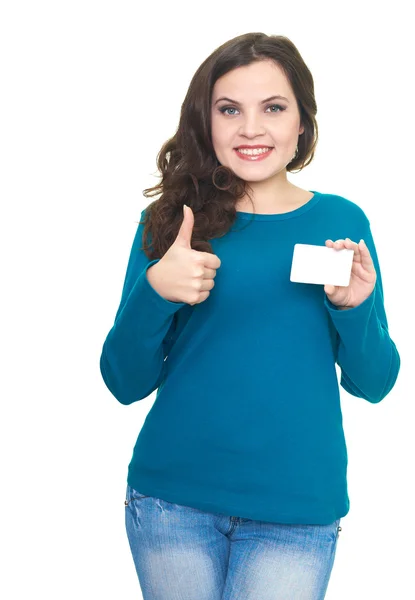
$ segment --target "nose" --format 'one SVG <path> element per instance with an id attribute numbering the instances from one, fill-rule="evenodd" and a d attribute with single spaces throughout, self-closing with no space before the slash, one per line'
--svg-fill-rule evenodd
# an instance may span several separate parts
<path id="1" fill-rule="evenodd" d="M 247 113 L 241 121 L 239 133 L 241 135 L 250 138 L 254 138 L 265 133 L 265 130 L 263 125 L 261 116 L 256 113 Z"/>

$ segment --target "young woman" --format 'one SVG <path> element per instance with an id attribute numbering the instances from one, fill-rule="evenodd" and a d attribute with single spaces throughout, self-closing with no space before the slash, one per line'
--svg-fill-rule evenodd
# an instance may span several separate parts
<path id="1" fill-rule="evenodd" d="M 347 463 L 336 362 L 341 370 L 340 385 L 352 395 L 372 403 L 380 402 L 394 386 L 400 367 L 400 356 L 389 334 L 379 264 L 368 218 L 354 202 L 336 194 L 301 189 L 287 180 L 287 173 L 310 164 L 318 138 L 313 78 L 294 44 L 287 37 L 250 33 L 228 41 L 213 52 L 196 71 L 183 103 L 177 133 L 163 145 L 157 160 L 162 179 L 157 186 L 144 190 L 144 196 L 160 195 L 143 211 L 131 249 L 119 309 L 103 346 L 100 367 L 105 384 L 118 401 L 126 406 L 158 392 L 138 437 L 128 469 L 125 509 L 126 530 L 144 600 L 323 600 L 333 566 L 341 519 L 350 511 L 346 479 Z M 349 285 L 294 283 L 289 278 L 296 243 L 352 249 L 354 258 Z"/>

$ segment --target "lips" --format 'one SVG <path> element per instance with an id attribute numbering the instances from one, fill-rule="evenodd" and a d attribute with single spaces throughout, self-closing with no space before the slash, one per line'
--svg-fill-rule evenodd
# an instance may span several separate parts
<path id="1" fill-rule="evenodd" d="M 270 156 L 273 150 L 273 147 L 259 146 L 259 148 L 268 148 L 268 150 L 264 152 L 262 152 L 255 154 L 246 154 L 238 150 L 243 149 L 243 147 L 241 147 L 235 148 L 236 155 L 237 155 L 239 159 L 246 161 L 255 162 L 261 161 Z"/>

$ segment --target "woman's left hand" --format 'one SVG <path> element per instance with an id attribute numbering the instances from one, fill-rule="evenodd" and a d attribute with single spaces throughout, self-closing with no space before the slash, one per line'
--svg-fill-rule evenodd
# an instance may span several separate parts
<path id="1" fill-rule="evenodd" d="M 371 255 L 363 239 L 358 244 L 347 238 L 343 240 L 340 239 L 334 242 L 331 240 L 326 240 L 325 245 L 338 250 L 345 248 L 354 250 L 353 262 L 350 281 L 348 287 L 342 286 L 325 285 L 324 290 L 329 300 L 336 306 L 347 308 L 353 308 L 359 305 L 371 295 L 376 283 L 377 276 Z"/>

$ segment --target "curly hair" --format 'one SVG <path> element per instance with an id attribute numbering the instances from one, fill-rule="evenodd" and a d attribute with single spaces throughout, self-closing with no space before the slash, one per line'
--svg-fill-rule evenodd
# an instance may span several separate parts
<path id="1" fill-rule="evenodd" d="M 254 32 L 237 36 L 218 47 L 199 67 L 193 77 L 182 105 L 178 128 L 174 136 L 163 144 L 157 156 L 157 166 L 161 176 L 160 183 L 142 191 L 145 197 L 161 196 L 146 207 L 144 219 L 139 223 L 144 224 L 142 248 L 150 260 L 163 257 L 176 238 L 183 220 L 183 204 L 190 206 L 194 214 L 194 224 L 191 247 L 195 250 L 214 253 L 208 240 L 226 235 L 237 217 L 236 203 L 245 194 L 252 200 L 249 191 L 251 187 L 228 167 L 220 165 L 213 148 L 211 133 L 211 102 L 213 86 L 219 78 L 235 68 L 263 60 L 273 60 L 280 66 L 290 83 L 297 102 L 304 131 L 298 140 L 298 152 L 286 167 L 289 172 L 299 172 L 312 161 L 318 138 L 318 130 L 316 118 L 317 108 L 314 93 L 314 80 L 294 43 L 287 37 Z M 151 241 L 147 243 L 150 233 Z"/>

